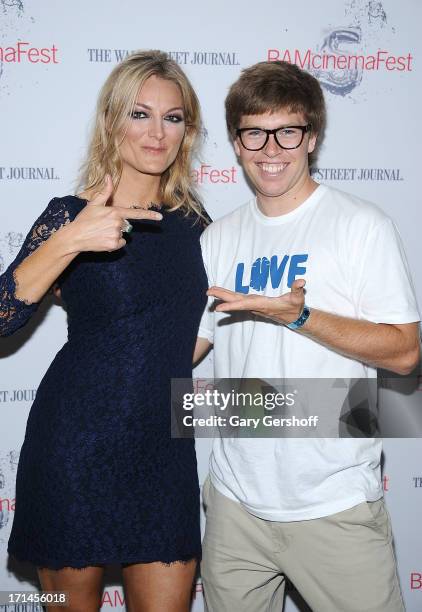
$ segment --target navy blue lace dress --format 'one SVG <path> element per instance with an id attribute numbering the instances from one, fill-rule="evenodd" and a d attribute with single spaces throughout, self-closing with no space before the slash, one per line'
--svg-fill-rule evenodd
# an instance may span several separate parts
<path id="1" fill-rule="evenodd" d="M 191 377 L 193 352 L 200 318 L 206 303 L 207 280 L 202 261 L 199 240 L 203 225 L 191 216 L 162 208 L 163 221 L 136 221 L 125 248 L 112 253 L 84 253 L 79 255 L 60 277 L 59 282 L 68 317 L 68 340 L 56 356 L 40 384 L 29 416 L 18 468 L 15 517 L 7 551 L 15 558 L 53 569 L 115 563 L 161 562 L 168 563 L 200 557 L 199 490 L 194 440 L 170 438 L 170 378 Z M 13 273 L 18 264 L 61 226 L 72 221 L 85 205 L 85 201 L 74 196 L 53 199 L 30 231 L 17 258 L 0 278 L 0 334 L 9 335 L 25 323 L 37 307 L 16 299 Z"/>

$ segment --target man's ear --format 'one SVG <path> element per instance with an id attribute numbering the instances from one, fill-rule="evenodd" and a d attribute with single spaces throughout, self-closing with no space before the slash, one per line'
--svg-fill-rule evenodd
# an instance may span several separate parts
<path id="1" fill-rule="evenodd" d="M 237 137 L 235 137 L 233 141 L 233 145 L 235 152 L 238 157 L 240 156 L 240 148 Z"/>
<path id="2" fill-rule="evenodd" d="M 317 140 L 318 135 L 313 133 L 311 133 L 308 143 L 308 152 L 309 154 L 313 152 L 315 148 Z"/>

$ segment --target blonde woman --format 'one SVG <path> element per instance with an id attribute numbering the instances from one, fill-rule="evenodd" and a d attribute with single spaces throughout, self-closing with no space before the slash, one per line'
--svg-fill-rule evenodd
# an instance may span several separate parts
<path id="1" fill-rule="evenodd" d="M 18 559 L 36 564 L 43 589 L 70 592 L 70 612 L 99 610 L 104 565 L 122 564 L 127 610 L 139 612 L 180 612 L 188 610 L 197 561 L 200 557 L 199 496 L 194 441 L 170 439 L 170 378 L 191 376 L 192 358 L 199 321 L 206 302 L 207 281 L 198 242 L 206 218 L 191 183 L 191 154 L 201 126 L 198 99 L 182 70 L 161 51 L 135 53 L 114 69 L 100 93 L 94 131 L 83 176 L 84 191 L 78 196 L 54 197 L 31 229 L 19 254 L 1 278 L 0 322 L 2 335 L 9 335 L 25 323 L 51 286 L 57 282 L 68 313 L 68 340 L 53 361 L 39 387 L 29 418 L 18 470 L 15 515 L 8 551 Z"/>

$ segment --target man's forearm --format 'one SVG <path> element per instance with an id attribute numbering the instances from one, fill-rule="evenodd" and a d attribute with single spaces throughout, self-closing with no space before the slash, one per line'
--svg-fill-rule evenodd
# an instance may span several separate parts
<path id="1" fill-rule="evenodd" d="M 330 349 L 353 359 L 375 367 L 383 368 L 401 374 L 408 374 L 416 367 L 420 359 L 420 342 L 419 323 L 393 324 L 379 324 L 364 320 L 359 320 L 329 313 L 312 308 L 310 316 L 302 327 L 291 333 L 299 333 L 306 336 Z M 214 309 L 219 312 L 247 311 L 282 324 L 287 325 L 297 320 L 303 310 L 304 300 L 303 290 L 305 283 L 303 279 L 297 279 L 292 283 L 291 292 L 275 297 L 256 295 L 246 295 L 219 287 L 214 286 L 209 288 L 206 294 L 220 300 Z"/>
<path id="2" fill-rule="evenodd" d="M 367 321 L 354 319 L 328 313 L 315 309 L 311 309 L 311 315 L 303 327 L 296 332 L 304 335 L 321 344 L 346 356 L 372 366 L 387 369 L 400 374 L 408 374 L 414 369 L 419 361 L 420 357 L 419 323 L 412 323 L 403 325 L 379 324 Z"/>

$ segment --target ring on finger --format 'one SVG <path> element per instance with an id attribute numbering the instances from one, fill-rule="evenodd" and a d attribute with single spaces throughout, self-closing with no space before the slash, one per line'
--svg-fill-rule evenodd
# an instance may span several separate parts
<path id="1" fill-rule="evenodd" d="M 121 230 L 122 234 L 125 233 L 129 233 L 132 231 L 133 227 L 126 218 L 124 221 L 125 222 Z"/>

